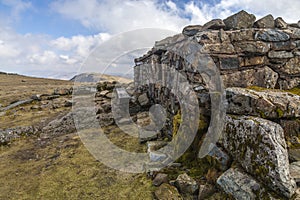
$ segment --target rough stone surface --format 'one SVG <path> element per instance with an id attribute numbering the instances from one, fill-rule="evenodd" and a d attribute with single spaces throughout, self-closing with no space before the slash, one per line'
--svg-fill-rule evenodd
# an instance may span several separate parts
<path id="1" fill-rule="evenodd" d="M 183 35 L 189 36 L 193 36 L 197 33 L 202 30 L 202 26 L 200 25 L 189 25 L 191 26 L 186 26 L 183 30 L 183 32 L 182 30 Z"/>
<path id="2" fill-rule="evenodd" d="M 269 42 L 281 42 L 288 41 L 290 38 L 290 36 L 284 32 L 282 31 L 271 29 L 267 29 L 269 30 L 261 30 L 256 33 L 255 38 L 255 39 L 264 41 Z"/>
<path id="3" fill-rule="evenodd" d="M 240 30 L 230 31 L 226 31 L 228 32 L 230 36 L 231 42 L 246 41 L 250 41 L 254 40 L 254 31 L 247 29 L 242 29 Z"/>
<path id="4" fill-rule="evenodd" d="M 281 68 L 279 69 L 283 72 L 290 74 L 299 74 L 300 72 L 300 57 L 297 56 L 297 57 L 291 59 Z"/>
<path id="5" fill-rule="evenodd" d="M 267 63 L 267 58 L 264 56 L 257 56 L 255 57 L 241 57 L 240 59 L 240 63 L 238 64 L 242 67 L 254 66 L 259 65 L 265 65 L 263 64 Z"/>
<path id="6" fill-rule="evenodd" d="M 270 44 L 260 41 L 242 41 L 244 42 L 235 43 L 234 47 L 238 53 L 243 53 L 253 55 L 263 55 L 267 53 L 270 49 Z"/>
<path id="7" fill-rule="evenodd" d="M 300 200 L 300 186 L 296 191 L 295 195 L 293 200 Z"/>
<path id="8" fill-rule="evenodd" d="M 199 187 L 196 181 L 189 176 L 185 173 L 178 176 L 175 182 L 175 185 L 178 189 L 180 193 L 185 194 L 189 194 L 191 195 L 196 194 L 197 190 L 198 192 Z"/>
<path id="9" fill-rule="evenodd" d="M 293 118 L 300 117 L 300 96 L 285 92 L 281 92 L 263 91 L 260 92 L 249 89 L 241 88 L 228 88 L 226 89 L 228 104 L 227 113 L 231 114 L 246 115 L 250 115 L 255 116 L 272 119 L 287 118 Z"/>
<path id="10" fill-rule="evenodd" d="M 243 11 L 238 12 L 238 13 L 231 16 L 225 19 L 224 21 L 227 30 L 232 29 L 240 29 L 251 28 L 253 25 L 256 19 L 256 18 L 254 15 L 250 14 L 245 11 L 241 10 Z"/>
<path id="11" fill-rule="evenodd" d="M 138 97 L 138 102 L 139 100 L 140 105 L 145 106 L 149 104 L 149 99 L 146 93 L 143 94 Z"/>
<path id="12" fill-rule="evenodd" d="M 261 199 L 265 196 L 267 195 L 266 192 L 262 186 L 254 179 L 250 176 L 245 173 L 240 171 L 239 169 L 234 169 L 232 168 L 228 170 L 218 178 L 217 183 L 225 192 L 233 196 L 235 199 L 240 200 L 248 200 Z"/>
<path id="13" fill-rule="evenodd" d="M 219 162 L 218 164 L 220 168 L 220 170 L 224 171 L 228 169 L 229 167 L 230 162 L 230 158 L 227 153 L 226 153 L 218 147 L 214 145 L 214 146 L 210 152 L 209 151 L 208 156 L 210 156 L 214 158 Z"/>
<path id="14" fill-rule="evenodd" d="M 264 68 L 256 69 L 251 69 L 228 74 L 226 74 L 222 76 L 225 87 L 243 87 L 256 86 L 268 88 L 275 88 L 278 78 L 278 74 L 268 67 L 262 67 Z"/>
<path id="15" fill-rule="evenodd" d="M 155 197 L 159 200 L 181 200 L 183 199 L 177 190 L 176 187 L 172 186 L 168 184 L 164 183 L 155 191 Z"/>
<path id="16" fill-rule="evenodd" d="M 272 15 L 268 15 L 260 19 L 254 23 L 254 27 L 259 28 L 275 28 L 275 23 L 274 19 Z"/>
<path id="17" fill-rule="evenodd" d="M 55 136 L 62 135 L 75 132 L 76 130 L 76 128 L 73 119 L 73 112 L 72 114 L 71 112 L 61 118 L 55 119 L 42 129 L 44 137 L 47 137 L 55 135 Z"/>
<path id="18" fill-rule="evenodd" d="M 224 24 L 223 20 L 219 19 L 214 19 L 210 21 L 203 25 L 202 30 L 209 30 L 207 29 L 216 30 L 223 29 L 225 28 L 225 24 Z"/>
<path id="19" fill-rule="evenodd" d="M 279 17 L 275 19 L 275 27 L 281 29 L 285 29 L 289 26 L 288 25 L 281 17 Z"/>
<path id="20" fill-rule="evenodd" d="M 247 172 L 255 177 L 266 185 L 271 189 L 289 198 L 294 194 L 296 185 L 290 174 L 287 148 L 284 136 L 283 130 L 278 124 L 264 119 L 253 117 L 245 117 L 247 116 L 239 117 L 235 116 L 233 117 L 227 116 L 226 120 L 226 124 L 224 128 L 224 133 L 222 141 L 221 141 L 225 148 L 231 155 L 233 159 L 237 160 L 246 171 Z"/>
<path id="21" fill-rule="evenodd" d="M 29 127 L 20 127 L 5 129 L 0 129 L 0 145 L 9 143 L 14 140 L 21 138 L 23 136 L 27 136 L 37 134 L 39 130 L 36 128 L 32 126 L 27 126 Z"/>
<path id="22" fill-rule="evenodd" d="M 278 58 L 282 59 L 287 58 L 293 58 L 294 56 L 295 55 L 291 52 L 283 51 L 271 51 L 268 53 L 268 57 L 271 58 Z"/>
<path id="23" fill-rule="evenodd" d="M 215 193 L 216 191 L 215 187 L 209 184 L 205 184 L 207 185 L 201 185 L 199 186 L 199 190 L 198 199 L 200 200 L 205 199 L 209 197 Z"/>

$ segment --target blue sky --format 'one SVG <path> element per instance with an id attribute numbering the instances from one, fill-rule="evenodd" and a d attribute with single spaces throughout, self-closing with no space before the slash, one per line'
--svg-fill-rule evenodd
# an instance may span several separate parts
<path id="1" fill-rule="evenodd" d="M 294 0 L 277 1 L 269 0 L 194 0 L 113 0 L 0 0 L 0 71 L 13 72 L 46 77 L 52 77 L 67 78 L 77 72 L 77 71 L 93 49 L 115 35 L 123 32 L 141 28 L 159 28 L 171 30 L 175 33 L 180 32 L 184 26 L 191 24 L 202 24 L 214 18 L 224 18 L 242 9 L 254 14 L 259 18 L 270 13 L 275 17 L 281 16 L 288 22 L 297 22 L 300 18 L 300 0 Z"/>

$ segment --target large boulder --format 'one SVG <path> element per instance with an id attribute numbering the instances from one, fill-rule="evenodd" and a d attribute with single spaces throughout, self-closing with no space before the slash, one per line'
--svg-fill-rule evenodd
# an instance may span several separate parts
<path id="1" fill-rule="evenodd" d="M 300 96 L 286 92 L 262 91 L 257 91 L 249 89 L 243 88 L 232 87 L 226 89 L 226 93 L 228 102 L 227 113 L 231 114 L 244 115 L 249 115 L 266 118 L 272 119 L 287 118 L 295 118 L 300 117 Z"/>
<path id="2" fill-rule="evenodd" d="M 231 154 L 232 158 L 239 162 L 246 172 L 252 175 L 271 189 L 289 198 L 295 193 L 296 185 L 290 174 L 287 147 L 284 137 L 283 129 L 276 123 L 263 119 L 255 117 L 239 116 L 226 116 L 226 124 L 224 128 L 224 133 L 222 137 L 221 142 L 226 150 Z"/>
<path id="3" fill-rule="evenodd" d="M 226 26 L 225 30 L 236 29 L 242 29 L 251 28 L 253 25 L 256 19 L 256 17 L 252 14 L 247 13 L 247 12 L 243 10 L 229 17 L 224 20 L 223 20 Z"/>

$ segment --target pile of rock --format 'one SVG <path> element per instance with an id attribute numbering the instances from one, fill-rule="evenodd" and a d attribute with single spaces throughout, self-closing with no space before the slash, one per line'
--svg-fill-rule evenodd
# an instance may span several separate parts
<path id="1" fill-rule="evenodd" d="M 6 129 L 0 129 L 0 145 L 7 144 L 15 140 L 19 139 L 23 137 L 26 137 L 30 135 L 35 135 L 39 133 L 39 128 L 31 126 L 27 126 L 29 127 L 18 127 Z"/>

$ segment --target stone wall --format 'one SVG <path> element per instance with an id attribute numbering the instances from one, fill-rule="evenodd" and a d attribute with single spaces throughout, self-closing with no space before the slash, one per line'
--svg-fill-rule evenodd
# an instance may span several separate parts
<path id="1" fill-rule="evenodd" d="M 147 99 L 146 107 L 159 103 L 167 109 L 167 120 L 160 136 L 171 139 L 177 129 L 180 113 L 180 99 L 174 93 L 184 81 L 174 75 L 174 71 L 179 72 L 189 83 L 197 95 L 201 117 L 205 122 L 211 118 L 211 86 L 207 81 L 212 79 L 205 76 L 212 74 L 220 76 L 225 88 L 227 110 L 223 134 L 214 150 L 208 155 L 217 156 L 213 153 L 222 151 L 239 164 L 238 173 L 235 166 L 222 166 L 222 170 L 229 170 L 219 177 L 217 184 L 227 193 L 240 200 L 238 191 L 243 190 L 245 199 L 272 199 L 270 195 L 265 196 L 265 191 L 272 190 L 282 197 L 291 199 L 296 189 L 296 183 L 290 173 L 289 166 L 292 161 L 299 161 L 300 145 L 300 98 L 299 94 L 300 78 L 300 23 L 288 24 L 281 18 L 274 19 L 270 14 L 256 21 L 256 17 L 244 11 L 238 13 L 223 20 L 215 19 L 203 25 L 193 25 L 185 27 L 181 34 L 176 35 L 155 43 L 154 47 L 145 55 L 135 60 L 135 72 L 136 100 L 142 97 Z M 243 176 L 248 178 L 251 182 L 260 184 L 259 188 L 254 188 L 238 179 Z M 199 71 L 199 65 L 204 65 L 209 72 Z M 175 50 L 179 49 L 184 53 L 179 53 Z M 190 60 L 198 60 L 192 64 Z M 199 145 L 199 140 L 195 143 Z"/>

